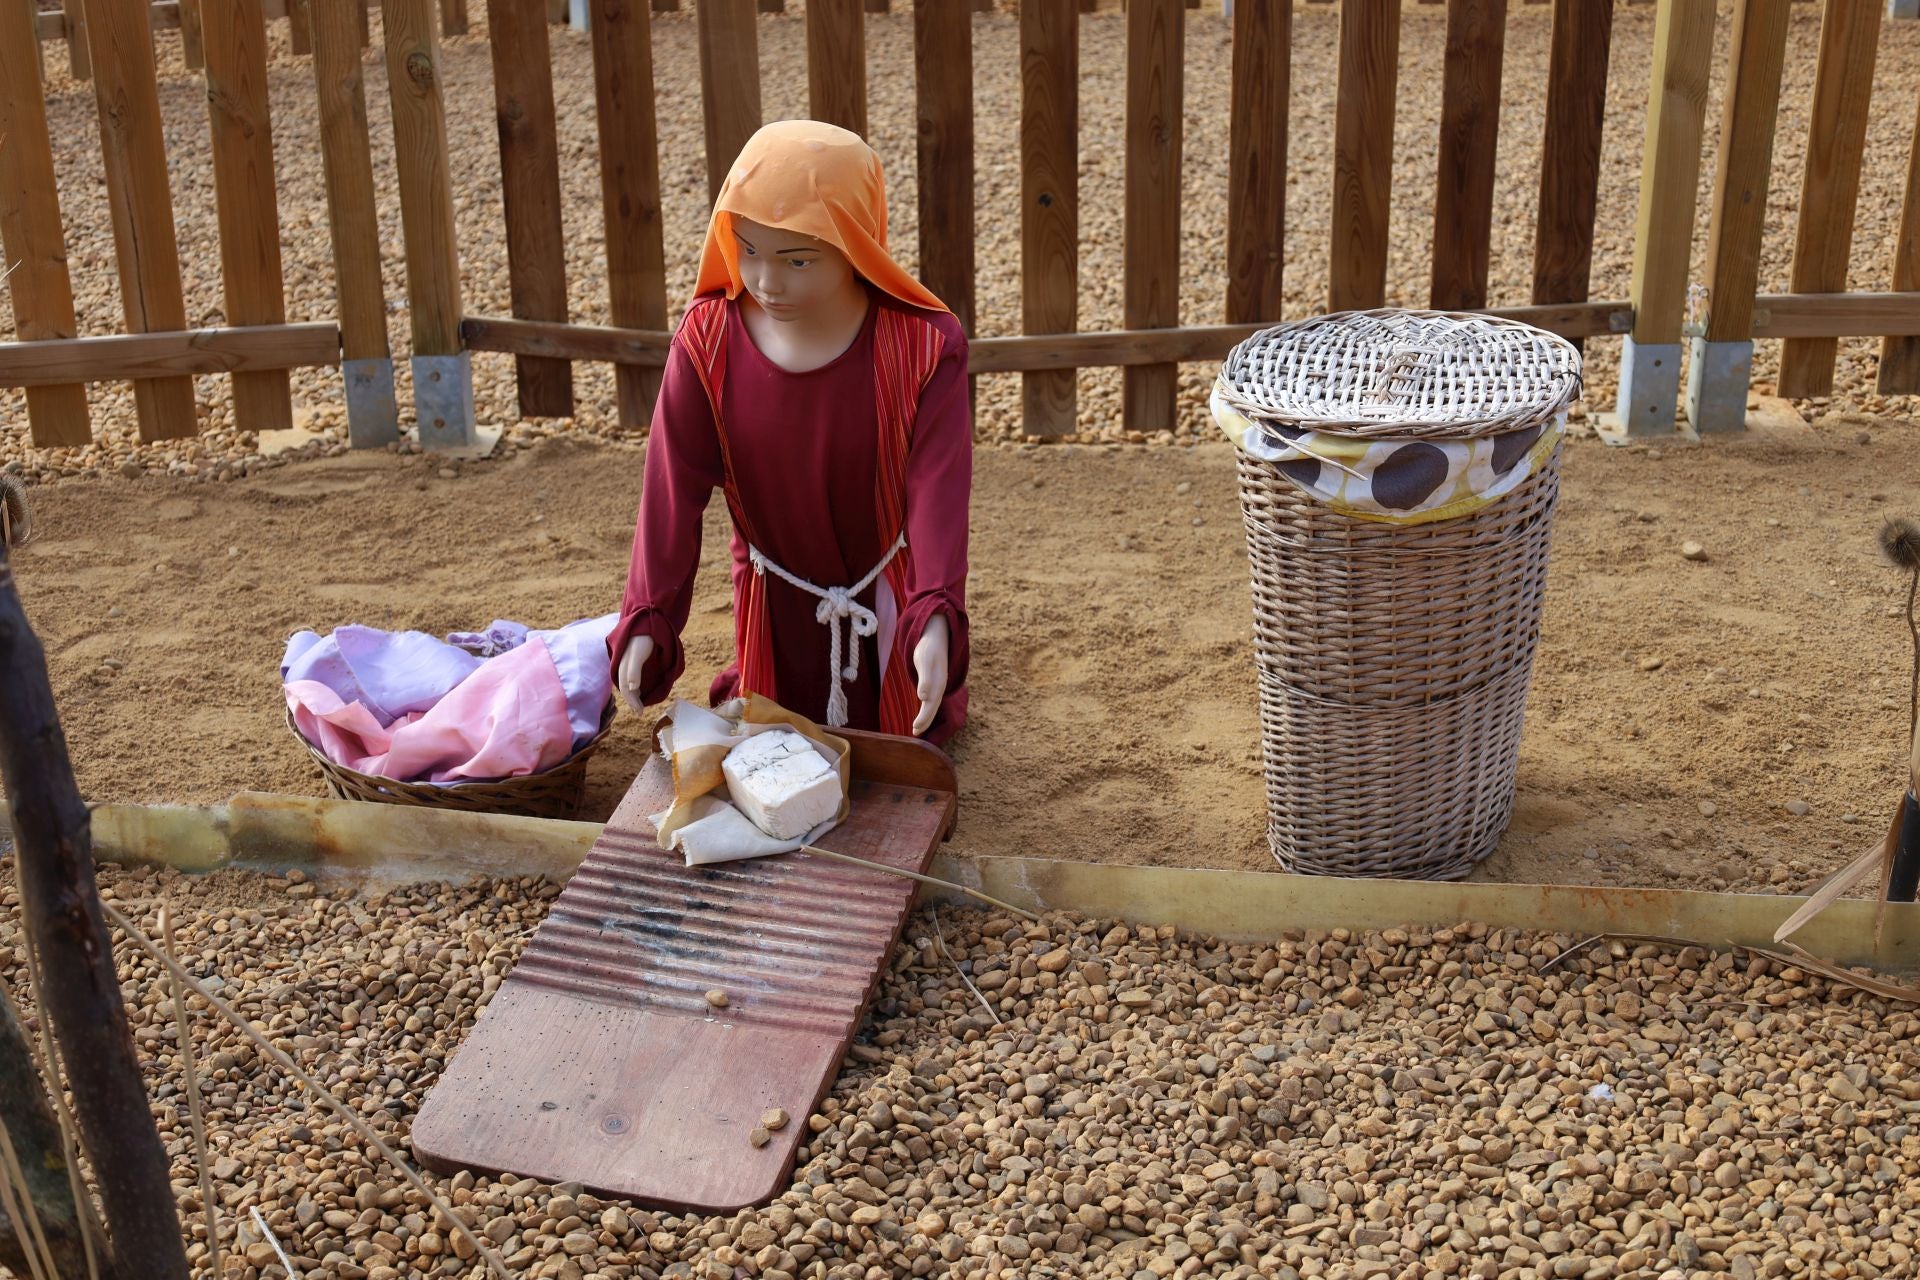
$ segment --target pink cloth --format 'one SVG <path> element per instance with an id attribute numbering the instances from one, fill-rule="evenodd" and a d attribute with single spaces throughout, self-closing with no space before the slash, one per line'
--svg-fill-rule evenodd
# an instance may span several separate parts
<path id="1" fill-rule="evenodd" d="M 289 681 L 285 687 L 288 704 L 300 733 L 333 760 L 362 773 L 404 780 L 441 783 L 520 776 L 549 769 L 570 755 L 573 741 L 566 694 L 544 640 L 531 639 L 517 648 L 486 661 L 425 713 L 409 713 L 384 728 L 363 704 L 346 702 L 325 684 L 310 680 Z"/>

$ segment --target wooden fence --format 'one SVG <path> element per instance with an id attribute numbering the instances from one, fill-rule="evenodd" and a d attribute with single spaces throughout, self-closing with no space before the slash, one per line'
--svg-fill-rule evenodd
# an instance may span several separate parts
<path id="1" fill-rule="evenodd" d="M 0 215 L 21 342 L 0 345 L 0 385 L 26 386 L 34 441 L 70 445 L 89 439 L 83 381 L 134 379 L 142 438 L 183 436 L 197 429 L 189 373 L 231 373 L 239 421 L 258 429 L 290 421 L 287 368 L 345 364 L 352 441 L 381 444 L 396 431 L 360 54 L 368 35 L 364 0 L 82 0 L 42 15 L 13 0 L 0 10 Z M 1688 416 L 1701 428 L 1739 425 L 1753 338 L 1784 338 L 1782 394 L 1820 395 L 1831 383 L 1837 337 L 1884 336 L 1881 390 L 1920 392 L 1920 159 L 1914 157 L 1892 294 L 1847 293 L 1845 274 L 1879 20 L 1877 0 L 1827 0 L 1790 294 L 1754 296 L 1790 0 L 1735 0 L 1725 119 L 1712 189 L 1705 323 L 1683 332 L 1716 13 L 1713 0 L 1659 0 L 1631 290 L 1625 299 L 1589 298 L 1613 0 L 1554 0 L 1531 303 L 1499 310 L 1574 338 L 1626 334 L 1617 429 L 1634 435 L 1674 429 L 1683 339 L 1694 344 Z M 1127 7 L 1124 329 L 1078 332 L 1078 19 L 1088 0 L 1019 0 L 1020 104 L 1022 335 L 974 339 L 972 372 L 1023 374 L 1025 430 L 1046 436 L 1075 430 L 1075 368 L 1122 365 L 1126 426 L 1154 431 L 1175 421 L 1177 362 L 1220 358 L 1233 342 L 1282 317 L 1292 4 L 1239 0 L 1233 16 L 1227 324 L 1179 325 L 1184 0 L 1130 0 Z M 648 15 L 617 0 L 589 0 L 611 325 L 569 322 L 547 23 L 565 15 L 557 0 L 489 0 L 510 277 L 510 316 L 463 312 L 438 70 L 440 33 L 466 29 L 465 1 L 381 0 L 398 166 L 416 382 L 468 379 L 469 351 L 512 353 L 523 415 L 571 413 L 574 361 L 614 362 L 621 423 L 644 426 L 670 342 Z M 1401 11 L 1399 0 L 1345 0 L 1340 12 L 1328 309 L 1384 304 Z M 1446 310 L 1486 310 L 1507 0 L 1448 0 L 1434 239 L 1428 302 Z M 914 3 L 920 274 L 972 330 L 974 295 L 972 18 L 965 0 Z M 266 102 L 264 22 L 284 16 L 313 62 L 338 288 L 338 322 L 286 325 Z M 34 39 L 61 39 L 97 91 L 127 335 L 77 337 Z M 157 106 L 152 31 L 173 26 L 207 79 L 229 328 L 186 329 Z M 755 13 L 781 10 L 781 0 L 697 0 L 709 188 L 761 119 Z M 887 0 L 808 0 L 805 11 L 811 114 L 865 131 L 864 17 Z M 471 389 L 439 388 L 423 439 L 457 442 L 471 427 Z"/>

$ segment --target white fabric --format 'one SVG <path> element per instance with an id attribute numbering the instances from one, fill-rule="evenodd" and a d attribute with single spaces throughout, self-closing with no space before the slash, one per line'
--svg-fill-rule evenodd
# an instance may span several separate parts
<path id="1" fill-rule="evenodd" d="M 828 727 L 841 727 L 847 724 L 848 706 L 843 681 L 859 678 L 860 639 L 877 635 L 881 623 L 874 611 L 860 604 L 856 598 L 874 582 L 906 544 L 904 531 L 877 565 L 851 587 L 822 587 L 795 576 L 749 543 L 749 557 L 755 571 L 763 575 L 770 572 L 787 583 L 820 599 L 815 620 L 830 627 L 830 651 L 831 681 L 826 716 Z M 843 666 L 843 620 L 850 624 L 854 639 Z"/>

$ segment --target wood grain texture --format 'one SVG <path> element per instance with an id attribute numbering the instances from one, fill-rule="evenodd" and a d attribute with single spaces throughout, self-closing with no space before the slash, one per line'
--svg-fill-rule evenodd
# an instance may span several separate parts
<path id="1" fill-rule="evenodd" d="M 439 0 L 441 20 L 441 34 L 447 38 L 468 33 L 470 23 L 466 0 Z"/>
<path id="2" fill-rule="evenodd" d="M 1486 306 L 1507 0 L 1448 0 L 1430 293 L 1430 306 L 1442 310 L 1467 310 Z"/>
<path id="3" fill-rule="evenodd" d="M 178 0 L 177 9 L 183 47 L 183 62 L 190 71 L 204 67 L 203 25 L 199 0 Z"/>
<path id="4" fill-rule="evenodd" d="M 1705 336 L 1708 341 L 1745 341 L 1750 337 L 1756 291 L 1789 20 L 1791 0 L 1740 0 L 1734 10 L 1729 78 L 1724 97 L 1710 218 L 1706 284 L 1709 294 Z"/>
<path id="5" fill-rule="evenodd" d="M 109 206 L 111 212 L 126 328 L 135 334 L 186 328 L 181 272 L 159 109 L 153 43 L 145 0 L 88 0 L 87 39 L 93 68 Z M 134 388 L 139 430 L 142 440 L 189 437 L 198 431 L 193 383 L 186 377 L 136 381 Z"/>
<path id="6" fill-rule="evenodd" d="M 1236 343 L 1269 326 L 1267 321 L 1250 323 L 976 339 L 969 346 L 969 372 L 975 374 L 1219 360 Z M 1619 301 L 1489 309 L 1486 314 L 1518 319 L 1570 338 L 1623 333 L 1631 322 L 1631 305 Z"/>
<path id="7" fill-rule="evenodd" d="M 460 290 L 440 68 L 439 47 L 432 20 L 431 0 L 383 0 L 387 72 L 401 201 L 413 352 L 414 356 L 451 355 L 459 351 Z"/>
<path id="8" fill-rule="evenodd" d="M 584 1185 L 652 1205 L 725 1213 L 766 1201 L 786 1185 L 810 1115 L 832 1083 L 915 899 L 915 885 L 903 878 L 799 854 L 694 869 L 658 847 L 646 817 L 672 800 L 671 770 L 657 754 L 647 764 L 411 1126 L 415 1150 L 430 1167 L 507 1170 Z M 854 739 L 850 814 L 821 841 L 824 848 L 922 873 L 954 820 L 954 792 L 868 776 L 886 740 Z M 952 778 L 951 766 L 925 743 L 904 742 L 900 773 Z M 746 1139 L 764 1111 L 777 1106 L 791 1119 L 758 1148 Z M 703 997 L 713 987 L 727 992 L 726 1009 L 717 1015 Z"/>
<path id="9" fill-rule="evenodd" d="M 889 0 L 864 0 L 864 10 L 868 13 L 884 14 L 890 12 L 890 5 Z"/>
<path id="10" fill-rule="evenodd" d="M 657 330 L 665 329 L 668 315 L 649 16 L 624 0 L 593 0 L 591 27 L 611 321 L 618 326 Z M 650 422 L 659 383 L 659 370 L 622 364 L 615 370 L 619 420 L 626 430 L 640 430 Z"/>
<path id="11" fill-rule="evenodd" d="M 1760 295 L 1755 299 L 1753 333 L 1756 338 L 1813 339 L 1837 339 L 1843 337 L 1920 336 L 1920 293 L 1835 293 Z"/>
<path id="12" fill-rule="evenodd" d="M 1920 118 L 1917 118 L 1910 151 L 1898 239 L 1896 243 L 1892 273 L 1892 288 L 1897 291 L 1920 290 Z M 1882 343 L 1877 378 L 1877 388 L 1881 394 L 1920 394 L 1920 337 L 1890 337 Z"/>
<path id="13" fill-rule="evenodd" d="M 716 199 L 725 176 L 749 138 L 763 123 L 757 28 L 752 0 L 701 0 L 697 12 L 709 203 Z"/>
<path id="14" fill-rule="evenodd" d="M 1127 95 L 1124 245 L 1125 269 L 1123 323 L 1129 328 L 1169 327 L 1179 324 L 1181 171 L 1185 6 L 1178 0 L 1132 0 L 1127 13 Z M 1178 418 L 1176 365 L 1128 366 L 1123 376 L 1123 423 L 1126 429 L 1148 431 L 1172 430 Z"/>
<path id="15" fill-rule="evenodd" d="M 190 330 L 0 344 L 0 386 L 38 387 L 77 381 L 137 380 L 200 374 L 231 374 L 302 367 L 327 367 L 339 364 L 339 328 L 328 321 L 267 326 Z"/>
<path id="16" fill-rule="evenodd" d="M 757 0 L 757 9 L 759 13 L 776 14 L 784 14 L 785 10 L 784 0 Z"/>
<path id="17" fill-rule="evenodd" d="M 531 320 L 566 321 L 568 312 L 564 230 L 561 201 L 556 121 L 548 34 L 543 0 L 487 0 L 509 268 L 510 304 L 513 316 Z M 515 361 L 518 409 L 522 417 L 568 417 L 575 411 L 571 362 L 522 356 Z"/>
<path id="18" fill-rule="evenodd" d="M 227 323 L 236 326 L 272 326 L 286 321 L 273 143 L 268 101 L 266 26 L 258 5 L 244 0 L 202 0 L 205 29 L 205 84 L 213 141 L 213 163 Z M 232 381 L 234 423 L 241 430 L 286 430 L 293 425 L 288 373 L 281 369 L 234 374 Z M 297 8 L 291 16 L 297 25 L 307 16 Z"/>
<path id="19" fill-rule="evenodd" d="M 947 305 L 969 336 L 975 329 L 975 266 L 973 57 L 971 16 L 963 5 L 913 5 L 916 76 L 916 159 L 920 280 Z"/>
<path id="20" fill-rule="evenodd" d="M 1022 331 L 1027 334 L 1070 333 L 1077 327 L 1078 251 L 1078 15 L 1072 0 L 1023 0 L 1019 12 L 1021 72 L 1021 247 Z M 1028 372 L 1023 378 L 1023 430 L 1030 435 L 1057 436 L 1077 431 L 1077 380 L 1072 369 Z"/>
<path id="21" fill-rule="evenodd" d="M 1807 152 L 1802 174 L 1798 222 L 1790 285 L 1795 293 L 1837 292 L 1845 289 L 1883 4 L 1867 0 L 1825 0 Z M 1777 394 L 1790 398 L 1831 394 L 1837 339 L 1788 341 L 1781 349 Z"/>
<path id="22" fill-rule="evenodd" d="M 808 0 L 805 13 L 810 115 L 814 119 L 837 125 L 866 136 L 867 101 L 863 14 L 858 0 Z"/>
<path id="23" fill-rule="evenodd" d="M 313 58 L 330 231 L 344 360 L 385 359 L 390 355 L 367 115 L 356 11 L 366 12 L 359 0 L 314 0 L 315 45 Z"/>
<path id="24" fill-rule="evenodd" d="M 1712 49 L 1715 0 L 1667 0 L 1657 8 L 1631 288 L 1636 311 L 1634 338 L 1640 344 L 1668 344 L 1680 341 L 1691 246 Z"/>
<path id="25" fill-rule="evenodd" d="M 312 49 L 311 0 L 287 0 L 290 47 L 291 52 L 297 56 L 310 54 Z M 256 4 L 255 11 L 260 11 Z"/>
<path id="26" fill-rule="evenodd" d="M 673 334 L 663 328 L 653 330 L 525 320 L 485 316 L 467 316 L 462 323 L 463 339 L 468 349 L 556 359 L 593 361 L 662 369 L 665 365 Z"/>
<path id="27" fill-rule="evenodd" d="M 1400 0 L 1349 0 L 1341 6 L 1335 133 L 1334 182 L 1329 279 L 1329 311 L 1361 309 L 1384 305 L 1400 19 Z"/>
<path id="28" fill-rule="evenodd" d="M 10 3 L 0 8 L 0 139 L 0 253 L 0 273 L 6 273 L 17 338 L 23 341 L 75 338 L 78 329 L 59 205 L 32 9 L 27 4 Z M 92 436 L 84 387 L 75 383 L 33 388 L 27 394 L 31 440 L 38 447 L 85 446 Z"/>
<path id="29" fill-rule="evenodd" d="M 1537 304 L 1584 301 L 1589 295 L 1614 0 L 1553 0 L 1546 110 L 1534 252 L 1531 300 Z"/>
<path id="30" fill-rule="evenodd" d="M 1290 80 L 1292 5 L 1288 3 L 1248 3 L 1235 6 L 1233 25 L 1228 212 L 1228 284 L 1225 316 L 1229 323 L 1277 322 L 1282 317 L 1285 244 L 1285 201 Z"/>
<path id="31" fill-rule="evenodd" d="M 82 82 L 90 80 L 92 73 L 92 60 L 88 33 L 86 0 L 63 0 L 64 29 L 68 44 L 69 70 L 75 79 Z"/>

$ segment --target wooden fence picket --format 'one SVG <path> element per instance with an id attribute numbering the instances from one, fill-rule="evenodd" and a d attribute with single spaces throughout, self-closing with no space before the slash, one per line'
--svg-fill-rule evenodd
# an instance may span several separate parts
<path id="1" fill-rule="evenodd" d="M 91 60 L 126 327 L 132 333 L 185 330 L 186 316 L 158 96 L 155 62 L 147 0 L 88 0 L 86 37 Z M 194 387 L 190 376 L 168 376 L 135 381 L 134 388 L 139 431 L 142 440 L 181 438 L 195 434 L 198 426 Z"/>
<path id="2" fill-rule="evenodd" d="M 1819 56 L 1801 189 L 1790 289 L 1796 294 L 1841 292 L 1845 291 L 1882 7 L 1878 0 L 1826 0 L 1820 37 Z M 1789 340 L 1781 348 L 1778 394 L 1792 398 L 1830 395 L 1838 344 L 1832 337 Z"/>
<path id="3" fill-rule="evenodd" d="M 76 316 L 59 206 L 32 6 L 15 3 L 0 7 L 0 239 L 18 341 L 69 339 L 77 336 Z M 89 443 L 91 431 L 84 385 L 74 383 L 30 388 L 26 391 L 31 443 L 41 447 L 79 447 Z"/>
<path id="4" fill-rule="evenodd" d="M 367 9 L 361 0 L 314 0 L 314 71 L 340 332 L 340 351 L 346 376 L 349 438 L 354 447 L 381 447 L 397 437 L 397 421 L 381 262 L 381 248 L 358 31 Z"/>
<path id="5" fill-rule="evenodd" d="M 239 326 L 278 325 L 286 321 L 274 156 L 268 98 L 266 25 L 258 4 L 247 0 L 202 0 L 205 29 L 205 84 L 213 141 L 212 153 L 227 324 Z M 289 375 L 285 368 L 232 374 L 234 426 L 244 430 L 283 430 L 292 427 Z"/>
<path id="6" fill-rule="evenodd" d="M 1710 224 L 1707 263 L 1708 308 L 1703 335 L 1710 341 L 1744 341 L 1750 338 L 1773 155 L 1774 136 L 1786 48 L 1791 0 L 1742 0 L 1734 9 L 1731 70 L 1724 100 Z"/>
<path id="7" fill-rule="evenodd" d="M 603 209 L 611 320 L 617 326 L 664 331 L 668 316 L 649 14 L 620 0 L 594 0 L 590 23 L 595 77 Z M 619 423 L 626 430 L 640 430 L 650 421 L 660 381 L 659 368 L 622 364 L 615 367 Z"/>
<path id="8" fill-rule="evenodd" d="M 1892 272 L 1892 289 L 1897 292 L 1920 290 L 1920 120 L 1917 120 L 1909 155 L 1908 169 Z M 1920 393 L 1920 335 L 1887 336 L 1882 342 L 1877 379 L 1877 390 L 1884 395 Z"/>
<path id="9" fill-rule="evenodd" d="M 487 0 L 502 180 L 512 316 L 524 319 L 564 322 L 569 314 L 556 120 L 548 33 L 542 0 Z M 573 373 L 570 361 L 518 355 L 515 361 L 519 413 L 526 417 L 568 417 L 574 413 Z"/>
<path id="10" fill-rule="evenodd" d="M 973 334 L 975 321 L 975 148 L 973 94 L 972 17 L 964 5 L 913 4 L 916 75 L 916 159 L 920 278 L 951 310 L 967 333 Z"/>
<path id="11" fill-rule="evenodd" d="M 1125 265 L 1123 321 L 1127 329 L 1176 327 L 1180 320 L 1180 229 L 1185 5 L 1179 0 L 1132 0 L 1127 13 L 1127 88 L 1123 249 Z M 1176 363 L 1129 365 L 1123 373 L 1123 422 L 1128 429 L 1147 431 L 1172 430 L 1178 419 Z"/>
<path id="12" fill-rule="evenodd" d="M 1431 256 L 1430 306 L 1443 310 L 1470 310 L 1486 306 L 1507 0 L 1449 0 L 1447 10 L 1442 115 L 1439 139 L 1433 249 Z"/>
<path id="13" fill-rule="evenodd" d="M 1228 323 L 1276 322 L 1282 319 L 1291 45 L 1292 5 L 1245 3 L 1234 7 L 1228 188 L 1228 281 L 1225 315 Z"/>
<path id="14" fill-rule="evenodd" d="M 63 0 L 63 9 L 70 73 L 77 81 L 86 82 L 92 78 L 92 62 L 87 27 L 86 0 Z"/>
<path id="15" fill-rule="evenodd" d="M 1077 324 L 1078 254 L 1078 16 L 1070 0 L 1023 0 L 1019 11 L 1021 70 L 1021 213 L 1022 333 L 1073 333 Z M 1076 372 L 1066 369 L 1023 373 L 1023 429 L 1030 435 L 1055 436 L 1077 431 Z"/>
<path id="16" fill-rule="evenodd" d="M 1345 0 L 1340 9 L 1339 59 L 1335 130 L 1334 182 L 1328 304 L 1329 311 L 1372 308 L 1384 304 L 1388 243 L 1401 0 Z"/>
<path id="17" fill-rule="evenodd" d="M 200 0 L 178 0 L 184 65 L 190 70 L 201 70 L 205 65 L 203 30 Z"/>
<path id="18" fill-rule="evenodd" d="M 762 123 L 762 101 L 756 20 L 752 0 L 701 0 L 697 7 L 701 86 L 704 107 L 705 147 L 709 202 L 715 200 L 727 171 L 747 141 Z"/>
<path id="19" fill-rule="evenodd" d="M 833 124 L 865 136 L 867 101 L 864 35 L 864 18 L 858 0 L 808 0 L 805 13 L 810 117 Z"/>
<path id="20" fill-rule="evenodd" d="M 1589 297 L 1614 0 L 1553 0 L 1546 110 L 1533 263 L 1531 301 L 1535 304 L 1583 302 Z"/>

